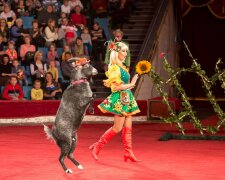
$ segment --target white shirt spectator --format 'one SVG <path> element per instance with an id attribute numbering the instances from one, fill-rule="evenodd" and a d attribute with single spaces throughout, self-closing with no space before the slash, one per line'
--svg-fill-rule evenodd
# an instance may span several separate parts
<path id="1" fill-rule="evenodd" d="M 80 9 L 83 9 L 83 6 L 80 0 L 72 0 L 70 1 L 69 2 L 70 7 L 71 5 L 71 9 L 72 9 L 76 6 L 78 5 L 82 8 Z"/>
<path id="2" fill-rule="evenodd" d="M 13 17 L 11 18 L 16 17 L 16 13 L 15 15 L 14 11 L 11 10 L 7 13 L 6 13 L 3 11 L 0 15 L 1 20 L 3 17 L 7 22 L 7 18 L 9 18 Z"/>
<path id="3" fill-rule="evenodd" d="M 48 42 L 52 42 L 58 39 L 58 35 L 57 32 L 52 32 L 48 26 L 47 26 L 44 31 L 45 33 L 45 40 Z"/>
<path id="4" fill-rule="evenodd" d="M 83 43 L 90 43 L 88 44 L 92 45 L 92 42 L 90 34 L 86 34 L 83 33 L 82 32 L 81 37 L 83 41 Z"/>
<path id="5" fill-rule="evenodd" d="M 66 6 L 63 4 L 61 7 L 61 12 L 68 14 L 70 14 L 71 8 L 71 6 L 70 5 Z"/>

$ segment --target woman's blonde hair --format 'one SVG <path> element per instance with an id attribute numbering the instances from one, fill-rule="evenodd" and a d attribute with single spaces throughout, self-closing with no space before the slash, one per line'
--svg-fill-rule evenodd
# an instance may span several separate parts
<path id="1" fill-rule="evenodd" d="M 37 59 L 38 55 L 42 54 L 43 56 L 43 52 L 41 51 L 36 51 L 35 55 L 34 56 L 34 63 Z"/>
<path id="2" fill-rule="evenodd" d="M 128 50 L 128 46 L 124 43 L 120 42 L 115 43 L 117 44 L 118 47 L 119 45 L 120 50 L 118 51 L 112 50 L 112 53 L 111 51 L 110 55 L 109 61 L 110 59 L 109 67 L 110 65 L 119 64 L 119 60 L 118 57 L 119 51 L 124 50 Z"/>

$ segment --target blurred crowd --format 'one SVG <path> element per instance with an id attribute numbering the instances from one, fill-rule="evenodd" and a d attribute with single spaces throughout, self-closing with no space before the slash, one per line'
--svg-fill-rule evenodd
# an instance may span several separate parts
<path id="1" fill-rule="evenodd" d="M 88 57 L 93 61 L 104 61 L 106 49 L 104 45 L 106 39 L 106 33 L 100 25 L 95 19 L 105 19 L 109 20 L 109 31 L 111 32 L 113 29 L 122 28 L 123 23 L 127 21 L 130 15 L 135 8 L 135 1 L 131 0 L 65 0 L 61 1 L 53 0 L 13 0 L 9 1 L 1 0 L 0 3 L 0 85 L 2 90 L 2 94 L 1 98 L 9 100 L 25 99 L 23 90 L 23 86 L 32 86 L 31 92 L 31 100 L 54 99 L 60 99 L 63 93 L 62 80 L 69 80 L 71 68 L 67 60 L 73 57 Z"/>

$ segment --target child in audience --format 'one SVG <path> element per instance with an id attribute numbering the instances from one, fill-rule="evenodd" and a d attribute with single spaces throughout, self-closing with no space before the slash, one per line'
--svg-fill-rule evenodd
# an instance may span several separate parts
<path id="1" fill-rule="evenodd" d="M 69 46 L 67 45 L 65 45 L 63 49 L 62 57 L 62 61 L 65 61 L 66 60 L 65 56 L 66 52 L 71 52 L 71 50 Z"/>
<path id="2" fill-rule="evenodd" d="M 79 37 L 77 38 L 76 39 L 74 53 L 74 55 L 77 57 L 83 56 L 84 54 L 84 47 L 82 39 Z"/>
<path id="3" fill-rule="evenodd" d="M 60 17 L 58 20 L 58 25 L 62 25 L 62 20 L 65 18 L 67 18 L 67 14 L 65 12 L 61 12 Z"/>
<path id="4" fill-rule="evenodd" d="M 58 69 L 56 67 L 56 62 L 55 64 L 56 61 L 55 60 L 51 60 L 49 66 L 48 72 L 51 72 L 53 76 L 54 81 L 57 82 L 58 82 Z"/>
<path id="5" fill-rule="evenodd" d="M 13 76 L 11 76 L 10 79 L 9 83 L 5 86 L 4 90 L 2 95 L 3 99 L 8 100 L 24 100 L 24 94 L 22 89 L 20 85 L 18 84 L 17 77 Z"/>
<path id="6" fill-rule="evenodd" d="M 11 64 L 14 59 L 18 59 L 18 57 L 17 53 L 15 49 L 15 45 L 14 47 L 15 43 L 14 41 L 9 41 L 8 44 L 8 46 L 5 52 L 5 55 L 6 53 L 9 57 L 10 61 Z"/>
<path id="7" fill-rule="evenodd" d="M 49 50 L 47 54 L 47 64 L 49 65 L 51 60 L 55 60 L 57 62 L 55 62 L 57 67 L 60 67 L 60 64 L 58 60 L 59 60 L 58 54 L 57 51 L 55 44 L 51 44 L 49 47 Z"/>
<path id="8" fill-rule="evenodd" d="M 69 15 L 71 11 L 71 6 L 69 5 L 69 1 L 67 0 L 63 0 L 63 5 L 61 5 L 61 12 L 66 14 L 66 16 L 70 16 Z"/>
<path id="9" fill-rule="evenodd" d="M 20 85 L 23 86 L 23 85 L 27 86 L 28 85 L 28 81 L 25 73 L 25 68 L 23 66 L 19 65 L 19 61 L 16 59 L 14 59 L 12 63 L 11 71 L 12 75 L 16 76 Z"/>
<path id="10" fill-rule="evenodd" d="M 34 86 L 31 90 L 31 100 L 43 100 L 43 89 L 41 89 L 41 81 L 39 80 L 35 80 L 34 82 Z"/>
<path id="11" fill-rule="evenodd" d="M 92 43 L 91 36 L 89 32 L 88 28 L 84 28 L 82 35 L 81 33 L 81 38 L 82 38 L 85 49 L 86 50 L 88 51 L 84 53 L 86 54 L 84 55 L 91 56 L 92 47 Z"/>

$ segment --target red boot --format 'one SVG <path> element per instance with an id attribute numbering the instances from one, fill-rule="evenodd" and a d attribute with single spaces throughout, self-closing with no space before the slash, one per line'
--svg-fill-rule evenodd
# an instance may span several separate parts
<path id="1" fill-rule="evenodd" d="M 122 131 L 122 139 L 124 146 L 125 151 L 124 155 L 124 159 L 125 163 L 129 158 L 132 162 L 137 162 L 141 161 L 137 159 L 133 153 L 132 146 L 132 129 L 127 127 L 124 127 Z"/>
<path id="2" fill-rule="evenodd" d="M 112 127 L 106 131 L 101 137 L 99 141 L 90 146 L 89 149 L 92 150 L 92 155 L 96 161 L 97 160 L 98 160 L 97 154 L 98 155 L 100 151 L 109 140 L 117 134 L 112 128 Z"/>

